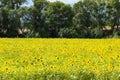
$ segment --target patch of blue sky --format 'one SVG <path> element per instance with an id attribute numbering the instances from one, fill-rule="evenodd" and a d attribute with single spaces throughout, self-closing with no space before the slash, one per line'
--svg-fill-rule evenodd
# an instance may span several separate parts
<path id="1" fill-rule="evenodd" d="M 60 1 L 67 4 L 74 5 L 74 3 L 76 3 L 81 0 L 47 0 L 51 2 Z M 32 0 L 26 0 L 28 1 L 24 4 L 22 5 L 25 6 L 32 6 L 33 4 Z"/>

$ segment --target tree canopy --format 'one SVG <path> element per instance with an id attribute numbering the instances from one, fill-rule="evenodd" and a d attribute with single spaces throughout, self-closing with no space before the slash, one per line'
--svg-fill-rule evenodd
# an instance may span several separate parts
<path id="1" fill-rule="evenodd" d="M 120 37 L 120 0 L 82 0 L 76 3 L 72 6 L 69 5 L 59 1 L 54 2 L 50 2 L 46 0 L 33 0 L 34 5 L 30 7 L 21 6 L 27 1 L 25 0 L 0 0 L 0 37 L 31 37 L 50 38 L 60 38 L 58 37 L 65 38 L 101 38 L 116 37 Z"/>

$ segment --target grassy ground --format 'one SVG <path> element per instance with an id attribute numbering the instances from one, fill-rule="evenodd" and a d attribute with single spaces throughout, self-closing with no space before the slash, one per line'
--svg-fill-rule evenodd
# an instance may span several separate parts
<path id="1" fill-rule="evenodd" d="M 118 39 L 69 39 L 0 39 L 0 80 L 120 80 L 120 40 Z"/>

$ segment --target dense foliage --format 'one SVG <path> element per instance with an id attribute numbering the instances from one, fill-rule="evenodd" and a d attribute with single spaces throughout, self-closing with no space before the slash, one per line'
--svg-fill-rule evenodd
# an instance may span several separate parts
<path id="1" fill-rule="evenodd" d="M 54 2 L 50 2 L 46 0 L 33 0 L 34 5 L 30 7 L 21 6 L 27 1 L 25 0 L 0 0 L 0 37 L 40 37 L 45 38 L 43 37 L 50 38 L 48 37 L 55 38 L 59 38 L 57 37 L 66 38 L 97 38 L 116 37 L 120 37 L 120 0 L 81 0 L 75 4 L 74 5 L 73 7 L 69 5 L 58 1 Z"/>

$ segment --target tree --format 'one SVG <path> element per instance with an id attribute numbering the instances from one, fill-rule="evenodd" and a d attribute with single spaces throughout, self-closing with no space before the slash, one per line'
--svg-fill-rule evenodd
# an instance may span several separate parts
<path id="1" fill-rule="evenodd" d="M 73 19 L 74 25 L 76 30 L 79 35 L 78 37 L 88 37 L 89 30 L 90 24 L 90 11 L 89 6 L 90 8 L 89 4 L 91 4 L 91 5 L 93 4 L 88 1 L 87 3 L 83 1 L 80 1 L 74 5 L 74 7 L 75 15 Z"/>
<path id="2" fill-rule="evenodd" d="M 98 31 L 102 31 L 104 25 L 105 25 L 104 21 L 105 23 L 105 18 L 104 14 L 105 16 L 104 10 L 105 10 L 104 6 L 105 8 L 105 3 L 101 0 L 102 1 L 92 0 L 82 0 L 84 1 L 80 1 L 74 5 L 74 9 L 75 13 L 74 20 L 73 18 L 74 25 L 79 35 L 79 37 L 89 37 L 87 38 L 94 37 L 100 37 L 98 38 L 102 37 L 103 33 Z"/>
<path id="3" fill-rule="evenodd" d="M 1 16 L 0 14 L 1 17 L 0 22 L 1 33 L 6 33 L 7 35 L 5 36 L 10 37 L 16 37 L 18 34 L 17 29 L 19 28 L 20 24 L 20 16 L 18 14 L 18 10 L 20 7 L 26 0 L 2 0 L 0 1 L 1 7 L 0 5 L 1 13 L 0 11 Z"/>
<path id="4" fill-rule="evenodd" d="M 119 35 L 120 31 L 120 27 L 119 29 L 120 23 L 120 1 L 118 0 L 107 0 L 106 5 L 107 3 L 106 8 L 107 19 L 108 18 L 106 21 L 107 23 L 105 24 L 111 27 L 111 31 L 110 34 L 114 36 L 114 34 L 117 35 L 115 34 Z"/>
<path id="5" fill-rule="evenodd" d="M 61 28 L 58 34 L 60 38 L 74 38 L 78 37 L 78 35 L 76 31 L 73 27 L 68 27 L 70 28 Z"/>
<path id="6" fill-rule="evenodd" d="M 0 37 L 46 37 L 50 37 L 55 38 L 59 37 L 74 38 L 74 37 L 81 38 L 93 38 L 112 37 L 119 37 L 120 35 L 120 0 L 81 0 L 78 2 L 72 7 L 59 1 L 54 2 L 50 2 L 47 0 L 33 0 L 34 5 L 30 7 L 26 7 L 22 6 L 23 3 L 27 1 L 28 0 L 0 0 Z"/>
<path id="7" fill-rule="evenodd" d="M 44 13 L 48 6 L 49 2 L 45 0 L 33 0 L 34 4 L 34 5 L 31 9 L 31 13 L 32 17 L 31 22 L 34 28 L 34 33 L 33 34 L 37 36 L 35 37 L 48 37 L 49 36 L 48 32 L 47 28 L 48 29 L 45 23 L 45 19 L 46 19 L 45 13 Z"/>
<path id="8" fill-rule="evenodd" d="M 31 7 L 22 7 L 18 10 L 18 14 L 20 17 L 20 23 L 21 21 L 19 29 L 20 35 L 20 37 L 35 37 L 31 35 L 33 34 L 32 33 L 34 29 L 32 24 L 32 20 Z"/>
<path id="9" fill-rule="evenodd" d="M 50 37 L 59 37 L 59 34 L 58 34 L 61 28 L 71 27 L 72 25 L 72 19 L 74 14 L 72 8 L 71 9 L 70 5 L 67 5 L 61 2 L 57 1 L 57 2 L 50 3 L 48 8 L 47 9 L 45 13 L 47 17 L 46 19 L 46 23 L 48 26 L 49 31 L 50 35 Z"/>

